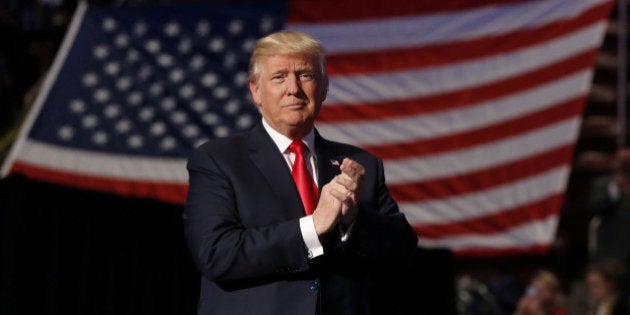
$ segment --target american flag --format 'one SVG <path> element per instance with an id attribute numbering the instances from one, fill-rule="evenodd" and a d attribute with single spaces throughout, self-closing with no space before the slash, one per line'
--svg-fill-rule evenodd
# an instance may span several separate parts
<path id="1" fill-rule="evenodd" d="M 494 256 L 547 251 L 554 239 L 586 96 L 590 88 L 594 62 L 603 37 L 612 0 L 468 0 L 316 1 L 300 0 L 283 3 L 212 5 L 92 7 L 80 2 L 61 48 L 19 136 L 3 166 L 3 176 L 12 172 L 69 185 L 183 204 L 187 188 L 186 158 L 193 148 L 205 140 L 248 129 L 261 119 L 248 96 L 246 67 L 255 39 L 282 28 L 307 32 L 320 40 L 327 52 L 331 89 L 315 126 L 327 138 L 358 145 L 383 158 L 389 189 L 419 236 L 419 246 L 450 248 L 458 256 Z"/>

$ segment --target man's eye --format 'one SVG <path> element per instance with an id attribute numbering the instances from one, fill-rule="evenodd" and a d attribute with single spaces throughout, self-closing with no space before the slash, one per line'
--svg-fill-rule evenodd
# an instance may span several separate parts
<path id="1" fill-rule="evenodd" d="M 309 80 L 314 78 L 314 75 L 311 73 L 304 73 L 299 76 L 303 79 L 305 79 Z"/>

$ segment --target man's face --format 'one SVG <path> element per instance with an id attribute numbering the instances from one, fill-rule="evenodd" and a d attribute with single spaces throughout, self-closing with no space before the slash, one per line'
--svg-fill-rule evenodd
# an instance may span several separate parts
<path id="1" fill-rule="evenodd" d="M 278 55 L 264 58 L 260 65 L 260 76 L 256 82 L 250 82 L 249 86 L 254 101 L 259 108 L 266 121 L 276 130 L 290 138 L 300 138 L 310 131 L 319 112 L 322 103 L 326 96 L 326 88 L 317 60 L 303 55 Z"/>

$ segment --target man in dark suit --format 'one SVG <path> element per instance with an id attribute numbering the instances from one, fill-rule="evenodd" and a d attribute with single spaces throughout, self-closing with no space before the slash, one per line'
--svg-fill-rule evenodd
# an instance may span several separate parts
<path id="1" fill-rule="evenodd" d="M 250 63 L 250 89 L 252 97 L 262 115 L 262 122 L 249 132 L 211 141 L 198 148 L 190 158 L 188 164 L 190 186 L 183 217 L 188 245 L 202 276 L 198 314 L 372 314 L 370 299 L 374 298 L 372 277 L 409 263 L 416 248 L 416 236 L 388 192 L 381 160 L 356 147 L 326 140 L 314 128 L 314 121 L 326 96 L 328 85 L 323 53 L 319 43 L 305 33 L 281 31 L 257 41 Z"/>

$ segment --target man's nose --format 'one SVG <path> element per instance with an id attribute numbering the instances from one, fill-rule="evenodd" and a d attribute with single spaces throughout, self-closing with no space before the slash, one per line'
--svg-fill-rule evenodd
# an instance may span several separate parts
<path id="1" fill-rule="evenodd" d="M 287 94 L 291 95 L 295 95 L 299 93 L 301 89 L 299 78 L 297 75 L 289 75 L 286 80 L 286 84 Z"/>

